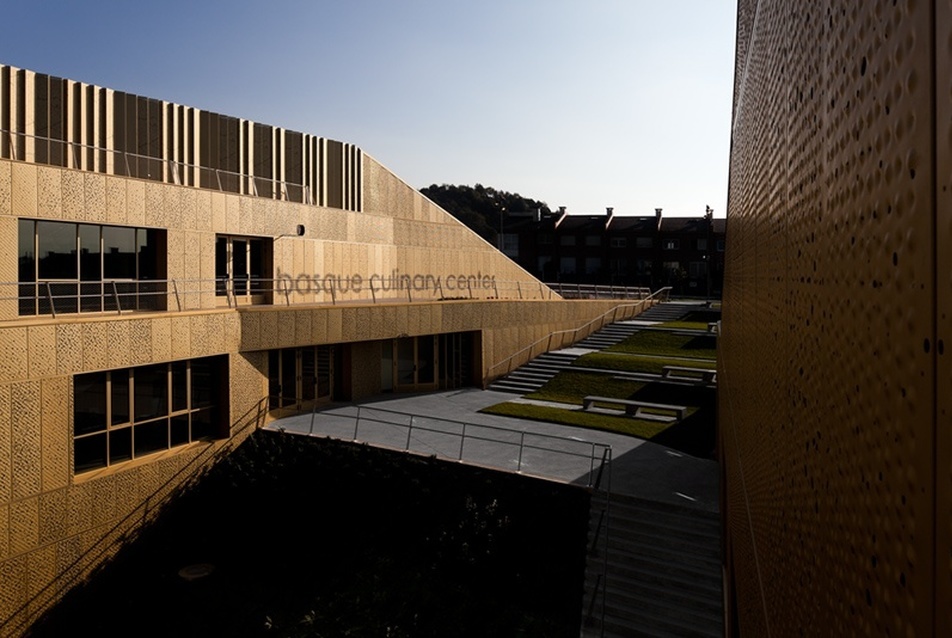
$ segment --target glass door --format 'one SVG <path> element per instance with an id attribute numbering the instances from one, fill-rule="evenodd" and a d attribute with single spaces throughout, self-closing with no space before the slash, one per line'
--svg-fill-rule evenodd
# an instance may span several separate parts
<path id="1" fill-rule="evenodd" d="M 438 367 L 437 352 L 437 335 L 432 335 L 417 337 L 405 337 L 394 340 L 393 345 L 394 354 L 393 358 L 394 384 L 394 391 L 428 391 L 437 389 L 436 371 Z"/>

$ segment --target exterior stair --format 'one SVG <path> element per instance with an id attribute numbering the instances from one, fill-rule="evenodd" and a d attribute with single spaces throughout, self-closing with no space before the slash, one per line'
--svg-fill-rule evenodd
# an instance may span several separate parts
<path id="1" fill-rule="evenodd" d="M 583 348 L 593 350 L 600 350 L 616 344 L 644 328 L 642 321 L 664 322 L 678 320 L 699 307 L 701 303 L 681 302 L 664 302 L 653 306 L 637 316 L 637 321 L 627 321 L 610 324 L 573 345 L 572 348 Z M 561 370 L 569 366 L 580 355 L 566 353 L 562 351 L 553 351 L 541 355 L 488 385 L 489 390 L 509 392 L 523 395 L 538 390 Z"/>
<path id="2" fill-rule="evenodd" d="M 578 355 L 555 351 L 542 354 L 505 376 L 495 381 L 487 387 L 491 390 L 509 392 L 522 395 L 530 393 L 539 389 L 560 371 L 570 366 Z"/>
<path id="3" fill-rule="evenodd" d="M 720 548 L 720 517 L 717 513 L 616 494 L 612 494 L 606 511 L 607 496 L 602 492 L 594 492 L 592 498 L 582 631 L 582 637 L 648 637 L 652 638 L 694 636 L 720 638 L 723 634 L 723 605 Z"/>
<path id="4" fill-rule="evenodd" d="M 665 302 L 654 305 L 650 308 L 637 316 L 637 321 L 649 321 L 658 322 L 675 321 L 679 320 L 694 310 L 705 307 L 705 304 L 697 302 Z"/>
<path id="5" fill-rule="evenodd" d="M 643 328 L 643 326 L 622 322 L 606 325 L 597 332 L 574 344 L 573 347 L 584 348 L 595 350 L 600 350 L 614 345 L 629 337 Z"/>

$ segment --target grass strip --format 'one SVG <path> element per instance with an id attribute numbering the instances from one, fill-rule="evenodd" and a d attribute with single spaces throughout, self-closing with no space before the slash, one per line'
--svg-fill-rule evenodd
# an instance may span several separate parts
<path id="1" fill-rule="evenodd" d="M 596 395 L 617 398 L 627 398 L 644 387 L 644 383 L 636 381 L 617 379 L 602 373 L 582 371 L 563 370 L 537 391 L 527 395 L 525 398 L 581 405 L 584 397 L 590 395 Z"/>
<path id="2" fill-rule="evenodd" d="M 627 353 L 593 352 L 579 357 L 573 362 L 574 366 L 589 368 L 599 368 L 608 371 L 636 372 L 654 374 L 661 374 L 664 366 L 672 365 L 685 366 L 685 361 L 667 358 L 646 356 L 633 356 Z M 710 360 L 691 362 L 688 367 L 693 367 L 705 369 L 716 369 L 716 361 Z"/>
<path id="3" fill-rule="evenodd" d="M 527 404 L 506 402 L 484 408 L 480 412 L 500 415 L 603 430 L 649 439 L 665 430 L 671 424 L 662 422 L 648 421 L 621 416 L 617 416 Z"/>
<path id="4" fill-rule="evenodd" d="M 675 321 L 665 322 L 656 327 L 670 329 L 687 329 L 708 331 L 708 322 L 692 321 L 682 320 L 680 321 Z"/>
<path id="5" fill-rule="evenodd" d="M 636 354 L 661 355 L 711 359 L 716 360 L 716 337 L 712 335 L 697 336 L 679 335 L 661 331 L 643 330 L 608 348 L 603 352 L 618 352 Z"/>

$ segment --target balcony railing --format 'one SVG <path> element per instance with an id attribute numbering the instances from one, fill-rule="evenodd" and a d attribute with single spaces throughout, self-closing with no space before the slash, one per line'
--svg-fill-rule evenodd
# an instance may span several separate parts
<path id="1" fill-rule="evenodd" d="M 192 186 L 225 192 L 250 195 L 318 206 L 315 195 L 309 185 L 222 169 L 216 169 L 174 160 L 134 153 L 0 129 L 0 158 L 137 178 L 179 185 Z"/>
<path id="2" fill-rule="evenodd" d="M 229 279 L 109 280 L 102 281 L 46 280 L 35 282 L 0 282 L 0 318 L 9 320 L 27 316 L 70 314 L 115 313 L 195 310 L 256 305 L 292 306 L 361 303 L 375 304 L 491 300 L 550 300 L 560 298 L 552 289 L 537 281 L 508 281 L 468 278 L 451 279 L 452 286 L 442 277 L 373 277 L 365 279 L 328 277 L 321 279 L 283 277 L 274 279 L 255 278 Z M 630 299 L 622 288 L 605 286 L 593 291 L 591 299 Z"/>

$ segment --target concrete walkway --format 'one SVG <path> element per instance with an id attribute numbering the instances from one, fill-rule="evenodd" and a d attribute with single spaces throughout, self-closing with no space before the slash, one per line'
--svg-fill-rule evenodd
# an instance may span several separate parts
<path id="1" fill-rule="evenodd" d="M 506 471 L 520 471 L 525 474 L 568 483 L 590 485 L 592 465 L 597 469 L 605 445 L 611 447 L 610 488 L 611 492 L 713 512 L 718 510 L 719 467 L 715 461 L 696 458 L 638 438 L 592 429 L 479 413 L 479 409 L 514 399 L 510 393 L 463 389 L 415 395 L 386 395 L 354 404 L 329 406 L 315 413 L 287 417 L 270 422 L 265 429 L 349 441 L 353 440 L 356 428 L 358 442 L 457 461 L 462 447 L 463 462 Z"/>

